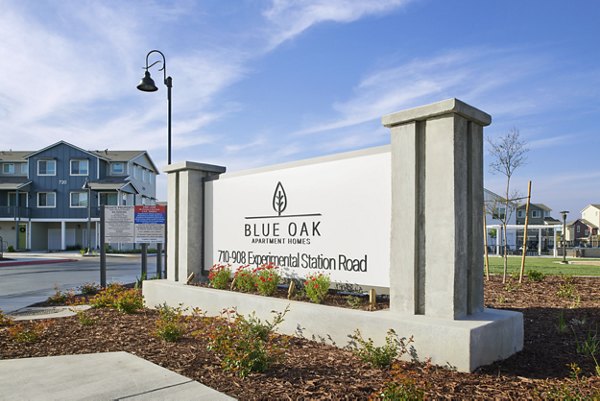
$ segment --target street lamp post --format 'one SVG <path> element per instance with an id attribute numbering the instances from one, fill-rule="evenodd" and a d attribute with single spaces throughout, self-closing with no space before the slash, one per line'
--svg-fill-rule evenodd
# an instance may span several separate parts
<path id="1" fill-rule="evenodd" d="M 171 101 L 172 79 L 169 75 L 167 78 L 166 67 L 166 60 L 164 54 L 158 50 L 151 50 L 146 56 L 145 74 L 136 88 L 145 92 L 156 92 L 158 89 L 150 75 L 149 68 L 161 62 L 161 60 L 156 61 L 150 65 L 148 64 L 149 56 L 154 53 L 160 54 L 162 58 L 162 67 L 158 70 L 164 72 L 164 83 L 167 88 L 168 112 L 168 164 L 171 164 Z"/>
<path id="2" fill-rule="evenodd" d="M 563 261 L 560 263 L 566 264 L 568 263 L 566 259 L 566 223 L 567 215 L 570 211 L 564 210 L 560 212 L 562 214 L 563 220 L 563 233 L 562 237 L 563 253 Z"/>

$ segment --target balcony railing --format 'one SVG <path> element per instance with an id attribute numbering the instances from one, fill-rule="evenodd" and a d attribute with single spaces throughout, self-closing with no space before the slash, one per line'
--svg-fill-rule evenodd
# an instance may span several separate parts
<path id="1" fill-rule="evenodd" d="M 30 217 L 30 208 L 25 207 L 7 206 L 0 206 L 0 218 L 13 218 L 18 217 L 22 219 Z"/>

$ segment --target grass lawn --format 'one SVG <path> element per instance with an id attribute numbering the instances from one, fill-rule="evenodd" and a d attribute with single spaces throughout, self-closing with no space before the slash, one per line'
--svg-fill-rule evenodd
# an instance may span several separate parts
<path id="1" fill-rule="evenodd" d="M 525 274 L 530 270 L 535 270 L 543 273 L 547 275 L 562 275 L 585 276 L 600 276 L 600 259 L 566 258 L 569 262 L 574 261 L 578 264 L 569 264 L 565 265 L 561 264 L 562 258 L 556 258 L 527 256 L 525 266 Z M 501 274 L 503 269 L 503 258 L 495 255 L 489 255 L 490 274 Z M 509 274 L 518 273 L 521 265 L 521 256 L 508 256 L 508 270 Z M 597 264 L 580 264 L 578 263 L 592 262 Z"/>

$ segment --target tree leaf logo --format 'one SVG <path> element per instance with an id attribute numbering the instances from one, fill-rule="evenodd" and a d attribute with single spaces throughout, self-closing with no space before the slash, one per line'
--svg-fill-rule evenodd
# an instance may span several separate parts
<path id="1" fill-rule="evenodd" d="M 287 206 L 287 197 L 284 189 L 281 183 L 282 182 L 278 182 L 274 192 L 272 204 L 274 209 L 278 214 L 280 216 Z"/>

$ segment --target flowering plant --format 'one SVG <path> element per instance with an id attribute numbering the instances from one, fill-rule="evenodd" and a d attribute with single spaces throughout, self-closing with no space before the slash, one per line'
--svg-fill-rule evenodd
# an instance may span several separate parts
<path id="1" fill-rule="evenodd" d="M 210 269 L 208 278 L 210 283 L 214 288 L 219 289 L 226 289 L 231 275 L 231 269 L 228 267 L 231 265 L 218 264 L 214 264 Z"/>
<path id="2" fill-rule="evenodd" d="M 327 294 L 330 286 L 330 277 L 321 273 L 316 274 L 311 274 L 307 276 L 304 285 L 306 295 L 310 300 L 312 302 L 321 304 Z"/>
<path id="3" fill-rule="evenodd" d="M 253 292 L 256 288 L 256 282 L 255 275 L 252 270 L 248 269 L 249 265 L 241 265 L 236 271 L 234 275 L 234 288 L 240 291 L 245 292 Z"/>
<path id="4" fill-rule="evenodd" d="M 277 271 L 278 267 L 274 265 L 269 263 L 270 264 L 264 264 L 254 269 L 256 280 L 256 285 L 257 289 L 260 294 L 265 296 L 269 296 L 273 295 L 275 291 L 280 280 L 280 276 Z"/>

